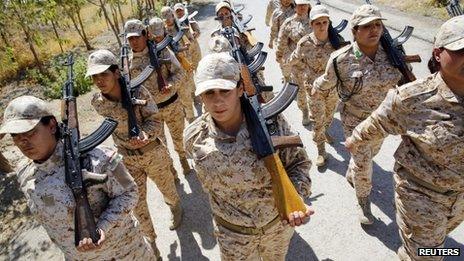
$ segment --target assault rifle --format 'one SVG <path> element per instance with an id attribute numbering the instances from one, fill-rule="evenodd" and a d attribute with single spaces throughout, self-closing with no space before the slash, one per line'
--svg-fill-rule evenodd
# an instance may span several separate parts
<path id="1" fill-rule="evenodd" d="M 416 78 L 406 63 L 417 62 L 421 62 L 421 59 L 419 55 L 406 55 L 402 44 L 408 40 L 412 34 L 414 28 L 410 26 L 406 26 L 397 38 L 393 39 L 390 34 L 387 28 L 383 24 L 383 33 L 381 37 L 380 42 L 383 48 L 387 54 L 390 62 L 393 66 L 399 70 L 403 76 L 405 83 L 415 81 Z M 371 4 L 371 0 L 366 0 L 366 4 Z"/>
<path id="2" fill-rule="evenodd" d="M 105 119 L 99 128 L 90 135 L 83 139 L 80 139 L 76 98 L 74 95 L 73 55 L 69 53 L 65 65 L 68 66 L 68 78 L 62 89 L 62 123 L 59 124 L 61 136 L 63 140 L 63 154 L 65 169 L 65 181 L 72 191 L 76 204 L 74 212 L 75 234 L 75 245 L 78 246 L 80 241 L 85 238 L 91 238 L 93 243 L 97 243 L 100 237 L 96 227 L 94 216 L 91 210 L 87 196 L 86 188 L 83 181 L 82 173 L 82 169 L 87 159 L 86 153 L 93 149 L 111 135 L 118 123 L 111 119 Z"/>
<path id="3" fill-rule="evenodd" d="M 286 83 L 282 92 L 269 102 L 273 111 L 268 111 L 265 116 L 259 98 L 259 88 L 253 81 L 251 72 L 240 49 L 234 33 L 234 29 L 228 26 L 224 29 L 224 35 L 230 40 L 232 47 L 232 55 L 240 65 L 241 69 L 241 80 L 243 84 L 245 93 L 241 98 L 241 103 L 250 136 L 253 149 L 259 159 L 263 159 L 266 168 L 271 175 L 274 199 L 281 218 L 287 220 L 290 213 L 297 211 L 306 212 L 306 208 L 304 203 L 291 182 L 285 169 L 275 148 L 282 148 L 290 146 L 302 146 L 300 136 L 282 137 L 270 137 L 275 128 L 271 128 L 274 124 L 272 118 L 289 106 L 295 97 L 298 91 L 298 87 L 294 84 L 290 83 Z M 267 129 L 270 128 L 272 132 Z"/>
<path id="4" fill-rule="evenodd" d="M 334 49 L 338 49 L 350 43 L 349 41 L 345 41 L 343 37 L 340 34 L 346 27 L 348 23 L 347 19 L 343 19 L 334 29 L 332 22 L 333 21 L 329 21 L 328 35 L 330 43 Z M 315 5 L 321 5 L 321 1 L 317 0 Z"/>
<path id="5" fill-rule="evenodd" d="M 459 2 L 459 0 L 450 0 L 448 6 L 447 4 L 446 9 L 448 13 L 450 16 L 451 17 L 457 16 L 464 15 L 464 12 Z"/>
<path id="6" fill-rule="evenodd" d="M 147 101 L 139 100 L 134 97 L 136 92 L 140 85 L 136 86 L 131 86 L 129 64 L 129 59 L 128 55 L 129 51 L 129 45 L 125 36 L 125 34 L 122 34 L 123 39 L 123 43 L 121 47 L 120 62 L 121 60 L 121 77 L 119 78 L 119 82 L 121 90 L 121 99 L 122 107 L 127 111 L 128 117 L 128 131 L 129 137 L 138 137 L 140 133 L 140 129 L 137 123 L 136 115 L 134 109 L 134 105 L 145 105 Z"/>
<path id="7" fill-rule="evenodd" d="M 178 19 L 179 23 L 180 26 L 184 28 L 188 28 L 193 37 L 194 31 L 190 24 L 190 19 L 191 19 L 198 14 L 198 11 L 195 11 L 191 14 L 189 14 L 187 6 L 184 5 L 184 16 Z"/>

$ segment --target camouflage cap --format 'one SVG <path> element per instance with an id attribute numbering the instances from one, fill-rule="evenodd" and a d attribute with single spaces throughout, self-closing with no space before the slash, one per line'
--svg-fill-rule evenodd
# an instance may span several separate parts
<path id="1" fill-rule="evenodd" d="M 232 47 L 228 39 L 222 35 L 216 35 L 211 38 L 209 42 L 209 46 L 210 50 L 217 53 L 222 52 L 228 52 L 232 50 Z"/>
<path id="2" fill-rule="evenodd" d="M 310 21 L 313 21 L 321 17 L 330 17 L 329 12 L 329 11 L 325 6 L 321 5 L 315 5 L 310 11 Z"/>
<path id="3" fill-rule="evenodd" d="M 357 8 L 354 12 L 351 18 L 351 28 L 353 28 L 360 25 L 365 25 L 375 20 L 386 20 L 384 17 L 383 19 L 379 8 L 373 5 L 366 4 Z"/>
<path id="4" fill-rule="evenodd" d="M 310 1 L 308 0 L 296 0 L 294 1 L 296 5 L 310 5 Z"/>
<path id="5" fill-rule="evenodd" d="M 225 1 L 221 1 L 223 2 L 218 3 L 215 8 L 215 13 L 217 14 L 221 8 L 225 7 L 226 8 L 230 10 L 231 10 L 231 7 L 229 3 Z"/>
<path id="6" fill-rule="evenodd" d="M 118 65 L 118 61 L 116 57 L 113 53 L 108 50 L 98 50 L 90 54 L 88 58 L 87 64 L 87 68 L 86 77 L 101 73 L 105 71 L 112 65 Z"/>
<path id="7" fill-rule="evenodd" d="M 0 128 L 0 134 L 11 133 L 15 134 L 27 132 L 31 130 L 39 123 L 40 119 L 46 116 L 53 116 L 53 114 L 45 101 L 42 100 L 33 96 L 21 96 L 12 100 L 8 105 L 5 110 L 4 115 L 3 122 Z"/>
<path id="8" fill-rule="evenodd" d="M 160 14 L 161 12 L 161 17 L 165 22 L 167 19 L 171 19 L 174 18 L 173 10 L 169 7 L 167 6 L 163 6 L 165 7 L 162 7 Z"/>
<path id="9" fill-rule="evenodd" d="M 214 89 L 232 90 L 232 89 L 236 88 L 237 84 L 240 79 L 240 69 L 239 65 L 232 56 L 224 52 L 219 53 L 215 53 L 207 55 L 200 60 L 195 77 L 195 82 L 196 86 L 195 95 L 197 96 L 209 90 Z"/>
<path id="10" fill-rule="evenodd" d="M 435 38 L 434 48 L 444 48 L 449 50 L 454 51 L 460 50 L 464 48 L 464 15 L 460 15 L 452 18 L 445 22 L 440 28 Z"/>
<path id="11" fill-rule="evenodd" d="M 156 17 L 149 20 L 148 31 L 155 36 L 164 36 L 165 34 L 165 29 L 163 20 L 160 18 Z"/>
<path id="12" fill-rule="evenodd" d="M 176 11 L 180 9 L 183 10 L 185 9 L 184 5 L 181 3 L 177 3 L 173 6 L 173 10 Z"/>
<path id="13" fill-rule="evenodd" d="M 134 36 L 141 36 L 143 31 L 145 30 L 145 26 L 142 21 L 141 21 L 137 19 L 131 19 L 126 22 L 124 27 L 124 31 L 126 34 L 126 38 L 128 38 Z"/>

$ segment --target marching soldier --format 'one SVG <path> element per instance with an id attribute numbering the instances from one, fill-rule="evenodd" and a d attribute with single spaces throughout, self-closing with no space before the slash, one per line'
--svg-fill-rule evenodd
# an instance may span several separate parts
<path id="1" fill-rule="evenodd" d="M 303 37 L 298 43 L 296 48 L 291 54 L 288 63 L 292 68 L 296 75 L 299 75 L 304 83 L 303 87 L 304 91 L 310 93 L 313 88 L 312 84 L 317 77 L 323 74 L 331 53 L 336 50 L 332 46 L 328 38 L 328 29 L 330 21 L 329 11 L 324 5 L 317 5 L 310 10 L 310 19 L 313 32 Z M 313 139 L 317 146 L 318 152 L 318 156 L 316 160 L 316 166 L 323 166 L 326 162 L 325 142 L 328 141 L 329 143 L 333 140 L 328 133 L 328 129 L 332 121 L 335 110 L 338 100 L 337 92 L 333 89 L 326 96 L 320 97 L 318 96 L 312 99 L 309 107 L 313 116 L 315 119 Z M 321 92 L 315 92 L 313 96 L 321 95 Z"/>
<path id="2" fill-rule="evenodd" d="M 154 99 L 159 110 L 158 117 L 167 124 L 173 140 L 175 150 L 179 155 L 180 161 L 185 174 L 190 173 L 190 166 L 185 156 L 185 152 L 182 145 L 182 134 L 185 124 L 184 119 L 184 115 L 178 91 L 185 76 L 183 70 L 179 66 L 174 63 L 175 59 L 174 55 L 165 49 L 160 53 L 159 58 L 162 62 L 162 77 L 166 80 L 168 85 L 164 87 L 158 86 L 156 71 L 143 83 Z M 145 27 L 141 21 L 134 19 L 126 22 L 125 27 L 126 37 L 128 38 L 132 53 L 130 57 L 130 69 L 132 77 L 137 77 L 150 63 L 150 58 L 147 46 L 147 32 Z"/>
<path id="3" fill-rule="evenodd" d="M 300 39 L 306 35 L 310 34 L 312 31 L 309 16 L 309 12 L 311 8 L 310 1 L 308 0 L 296 0 L 295 14 L 291 17 L 285 20 L 280 29 L 278 34 L 276 50 L 276 60 L 280 65 L 284 78 L 286 82 L 294 82 L 298 84 L 299 88 L 297 96 L 297 104 L 303 115 L 302 120 L 303 125 L 310 125 L 310 120 L 308 104 L 307 92 L 304 87 L 304 79 L 301 75 L 296 73 L 296 71 L 292 71 L 293 68 L 288 64 L 288 60 L 291 54 L 295 49 Z"/>
<path id="4" fill-rule="evenodd" d="M 177 64 L 185 70 L 183 88 L 179 88 L 180 100 L 182 104 L 185 114 L 186 118 L 188 122 L 192 122 L 194 118 L 194 114 L 192 105 L 193 103 L 194 90 L 193 69 L 192 63 L 186 58 L 185 54 L 186 50 L 179 50 L 179 54 L 178 52 L 173 59 Z M 149 35 L 151 35 L 154 41 L 157 43 L 161 42 L 165 38 L 166 34 L 163 20 L 157 17 L 150 19 L 149 24 L 147 28 Z"/>
<path id="5" fill-rule="evenodd" d="M 294 231 L 293 227 L 305 223 L 313 212 L 308 206 L 306 213 L 294 212 L 289 215 L 290 226 L 281 221 L 274 201 L 270 174 L 265 167 L 263 161 L 258 159 L 251 146 L 250 139 L 240 104 L 243 88 L 239 82 L 240 78 L 239 64 L 226 52 L 207 55 L 201 60 L 196 77 L 196 95 L 201 96 L 207 112 L 198 118 L 184 130 L 184 142 L 186 150 L 194 160 L 198 177 L 204 189 L 209 195 L 211 207 L 216 225 L 216 233 L 220 248 L 222 260 L 284 260 L 287 252 L 289 243 Z M 311 181 L 309 177 L 310 162 L 304 149 L 295 147 L 280 150 L 279 154 L 291 180 L 302 198 L 310 195 Z M 277 135 L 291 135 L 292 131 L 284 118 L 279 116 L 277 120 Z"/>
<path id="6" fill-rule="evenodd" d="M 383 30 L 382 16 L 378 8 L 372 5 L 363 5 L 356 9 L 351 18 L 351 26 L 354 39 L 353 43 L 338 50 L 331 54 L 324 74 L 315 80 L 313 86 L 313 92 L 318 93 L 312 98 L 320 98 L 329 97 L 330 93 L 337 90 L 341 102 L 341 118 L 345 137 L 349 137 L 356 126 L 370 115 L 372 111 L 376 109 L 385 97 L 387 92 L 395 87 L 401 79 L 401 74 L 389 61 L 387 54 L 379 43 Z M 369 196 L 372 188 L 372 157 L 377 154 L 380 149 L 383 140 L 376 140 L 376 142 L 366 146 L 361 146 L 351 154 L 351 158 L 346 175 L 348 182 L 354 186 L 360 210 L 359 215 L 360 223 L 366 225 L 372 224 L 374 220 L 371 212 Z"/>
<path id="7" fill-rule="evenodd" d="M 269 2 L 266 9 L 265 22 L 266 26 L 270 26 L 271 24 L 271 18 L 274 11 L 276 9 L 280 7 L 280 0 L 269 0 Z"/>
<path id="8" fill-rule="evenodd" d="M 192 37 L 191 43 L 192 47 L 190 47 L 193 66 L 195 71 L 201 58 L 202 56 L 201 54 L 201 50 L 200 46 L 198 42 L 198 39 L 200 35 L 200 28 L 197 21 L 192 18 L 188 18 L 189 23 L 188 34 L 190 34 Z M 185 14 L 185 6 L 181 3 L 176 3 L 173 8 L 177 19 L 178 19 L 182 18 Z"/>
<path id="9" fill-rule="evenodd" d="M 274 45 L 274 42 L 277 41 L 278 36 L 280 29 L 282 25 L 286 19 L 292 17 L 295 13 L 294 5 L 293 0 L 280 0 L 280 5 L 277 9 L 276 8 L 272 14 L 271 19 L 271 28 L 269 46 L 272 49 Z"/>
<path id="10" fill-rule="evenodd" d="M 109 50 L 98 50 L 89 55 L 86 76 L 91 76 L 94 84 L 101 90 L 93 96 L 91 102 L 97 113 L 103 116 L 112 118 L 118 121 L 118 125 L 112 136 L 119 153 L 123 156 L 124 163 L 137 184 L 139 191 L 139 200 L 135 210 L 143 231 L 149 239 L 153 248 L 159 258 L 159 251 L 155 244 L 156 235 L 149 211 L 146 197 L 147 191 L 147 177 L 153 180 L 162 194 L 172 213 L 172 223 L 169 229 L 175 229 L 180 225 L 182 218 L 182 211 L 179 196 L 177 192 L 173 174 L 171 172 L 172 164 L 164 137 L 164 125 L 158 114 L 156 105 L 148 91 L 142 86 L 137 90 L 134 99 L 139 102 L 134 107 L 137 123 L 141 130 L 138 137 L 129 137 L 128 114 L 122 103 L 123 96 L 121 83 L 122 79 L 119 71 L 117 58 Z"/>
<path id="11" fill-rule="evenodd" d="M 443 256 L 418 256 L 419 248 L 443 248 L 446 236 L 464 221 L 464 168 L 463 158 L 464 152 L 464 85 L 464 69 L 464 16 L 459 16 L 449 20 L 443 24 L 435 38 L 433 54 L 440 70 L 427 77 L 391 90 L 380 106 L 364 121 L 358 125 L 346 142 L 347 149 L 354 152 L 364 146 L 373 146 L 390 134 L 395 135 L 402 135 L 402 141 L 395 154 L 394 180 L 395 184 L 395 199 L 397 214 L 397 220 L 403 245 L 398 249 L 398 255 L 401 260 L 442 260 Z"/>
<path id="12" fill-rule="evenodd" d="M 121 161 L 121 157 L 116 152 L 104 147 L 97 147 L 88 153 L 90 166 L 82 171 L 84 181 L 93 181 L 98 176 L 98 182 L 85 182 L 88 200 L 95 219 L 97 228 L 100 238 L 98 242 L 94 242 L 89 238 L 84 238 L 75 247 L 75 229 L 74 212 L 76 203 L 72 192 L 65 180 L 65 164 L 63 156 L 63 145 L 57 121 L 50 109 L 44 101 L 32 96 L 21 96 L 11 101 L 5 109 L 3 121 L 0 130 L 0 134 L 11 133 L 14 143 L 29 160 L 17 173 L 21 189 L 26 197 L 28 206 L 36 221 L 44 227 L 52 242 L 56 244 L 64 254 L 65 260 L 155 260 L 153 251 L 144 238 L 137 221 L 132 212 L 137 202 L 137 186 Z"/>

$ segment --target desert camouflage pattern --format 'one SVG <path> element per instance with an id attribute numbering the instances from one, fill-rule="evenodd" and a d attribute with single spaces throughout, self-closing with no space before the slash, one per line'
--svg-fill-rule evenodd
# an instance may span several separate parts
<path id="1" fill-rule="evenodd" d="M 231 223 L 242 226 L 255 227 L 262 227 L 275 218 L 278 214 L 276 207 L 275 209 L 270 175 L 262 161 L 258 160 L 252 149 L 248 131 L 244 121 L 236 137 L 229 136 L 220 131 L 214 123 L 209 113 L 205 113 L 186 128 L 184 136 L 186 150 L 195 162 L 198 177 L 209 196 L 213 214 L 218 216 Z M 311 165 L 304 148 L 290 148 L 279 151 L 279 154 L 288 174 L 299 194 L 303 197 L 308 197 L 311 192 L 311 181 L 309 177 L 309 170 Z M 278 135 L 292 135 L 293 133 L 283 117 L 278 117 Z"/>
<path id="2" fill-rule="evenodd" d="M 268 4 L 266 9 L 265 22 L 266 26 L 270 26 L 271 25 L 271 21 L 272 15 L 275 10 L 280 7 L 280 0 L 270 0 Z"/>
<path id="3" fill-rule="evenodd" d="M 35 219 L 44 227 L 52 241 L 59 247 L 64 254 L 66 260 L 154 260 L 154 255 L 150 246 L 139 229 L 138 222 L 132 213 L 137 201 L 137 187 L 133 179 L 120 161 L 121 157 L 113 151 L 102 147 L 98 147 L 89 153 L 91 165 L 90 171 L 94 175 L 107 175 L 106 181 L 97 184 L 87 185 L 87 191 L 88 199 L 98 227 L 104 231 L 106 238 L 100 249 L 80 253 L 74 245 L 74 217 L 75 201 L 71 190 L 65 182 L 64 160 L 62 156 L 63 145 L 59 142 L 56 147 L 54 153 L 46 162 L 38 163 L 31 161 L 16 173 L 21 189 L 26 197 L 28 206 Z M 83 175 L 84 180 L 88 179 L 89 173 L 84 170 Z"/>
<path id="4" fill-rule="evenodd" d="M 167 94 L 161 93 L 158 89 L 158 85 L 155 72 L 144 82 L 144 86 L 148 89 L 153 98 L 157 104 L 166 101 L 174 95 L 183 85 L 182 81 L 186 78 L 183 69 L 179 66 L 169 62 L 162 65 L 163 75 L 168 82 L 173 85 Z M 184 157 L 185 154 L 182 143 L 182 134 L 185 124 L 184 119 L 185 115 L 183 109 L 180 99 L 178 98 L 176 101 L 163 108 L 160 109 L 157 117 L 166 123 L 173 139 L 175 149 L 180 157 Z M 135 53 L 131 56 L 131 73 L 132 77 L 136 77 L 144 68 L 150 64 L 148 50 L 147 48 L 143 52 Z M 165 60 L 178 61 L 169 50 L 165 49 L 161 52 L 160 58 Z"/>
<path id="5" fill-rule="evenodd" d="M 286 62 L 291 55 L 293 50 L 297 49 L 297 43 L 306 35 L 312 32 L 309 17 L 301 17 L 296 14 L 285 20 L 280 29 L 277 40 L 276 53 L 276 59 L 279 63 L 282 71 L 283 76 L 286 82 L 295 82 L 299 87 L 297 98 L 297 104 L 301 111 L 308 110 L 308 104 L 307 93 L 304 89 L 304 78 L 294 72 L 292 67 Z"/>
<path id="6" fill-rule="evenodd" d="M 244 260 L 269 260 L 284 261 L 286 256 L 291 239 L 294 233 L 294 228 L 280 223 L 278 223 L 271 227 L 262 235 L 244 235 L 229 230 L 218 224 L 215 229 L 215 234 L 219 243 L 219 245 L 221 256 L 221 260 L 225 261 Z"/>
<path id="7" fill-rule="evenodd" d="M 428 77 L 389 91 L 388 95 L 380 106 L 364 121 L 353 131 L 352 137 L 355 147 L 363 144 L 368 145 L 389 135 L 402 135 L 403 141 L 395 153 L 395 197 L 397 212 L 397 219 L 403 244 L 401 251 L 409 256 L 404 260 L 441 260 L 440 257 L 421 258 L 417 257 L 417 248 L 422 247 L 443 247 L 446 235 L 464 221 L 464 167 L 462 163 L 464 152 L 464 105 L 464 100 L 452 92 L 443 80 L 439 72 Z"/>
<path id="8" fill-rule="evenodd" d="M 313 141 L 318 145 L 322 144 L 326 141 L 325 132 L 329 127 L 332 121 L 338 101 L 337 90 L 333 90 L 327 93 L 314 92 L 311 96 L 312 86 L 315 79 L 323 74 L 331 53 L 336 50 L 332 46 L 329 41 L 324 42 L 318 41 L 313 32 L 301 38 L 296 47 L 289 57 L 287 62 L 294 72 L 295 75 L 299 75 L 303 83 L 301 92 L 307 93 L 311 102 L 309 102 L 309 108 L 313 117 L 315 122 L 313 128 Z"/>
<path id="9" fill-rule="evenodd" d="M 254 47 L 253 46 L 249 41 L 247 36 L 245 34 L 239 33 L 237 29 L 233 28 L 233 29 L 235 32 L 236 36 L 238 36 L 238 41 L 240 45 L 241 48 L 245 51 L 247 51 Z M 222 25 L 218 25 L 218 27 L 210 33 L 211 37 L 214 37 L 221 36 L 221 30 L 223 29 Z"/>
<path id="10" fill-rule="evenodd" d="M 271 21 L 270 43 L 271 47 L 275 44 L 275 41 L 277 41 L 278 35 L 282 25 L 286 19 L 291 17 L 295 14 L 295 10 L 293 6 L 294 5 L 291 5 L 287 7 L 283 7 L 279 5 L 279 7 L 272 12 Z"/>
<path id="11" fill-rule="evenodd" d="M 348 101 L 341 103 L 341 118 L 344 131 L 345 137 L 349 137 L 356 126 L 370 115 L 381 103 L 389 90 L 395 88 L 401 77 L 400 72 L 390 64 L 386 53 L 380 45 L 374 60 L 372 60 L 361 52 L 356 42 L 344 47 L 334 52 L 330 57 L 324 74 L 316 79 L 313 84 L 314 92 L 320 92 L 313 99 L 328 97 L 331 92 L 337 89 L 338 80 L 334 70 L 333 59 L 336 59 L 339 72 L 344 89 L 351 90 L 356 81 L 361 83 L 362 87 L 360 91 L 352 96 Z M 347 177 L 354 177 L 354 184 L 357 197 L 367 197 L 370 193 L 372 186 L 371 180 L 372 170 L 372 162 L 371 158 L 376 155 L 382 141 L 379 141 L 375 146 L 361 147 L 356 152 L 352 154 L 347 172 Z"/>
<path id="12" fill-rule="evenodd" d="M 184 36 L 188 37 L 187 38 L 190 43 L 190 45 L 186 53 L 187 56 L 194 66 L 195 71 L 198 64 L 198 63 L 201 59 L 202 55 L 201 54 L 201 49 L 199 44 L 196 38 L 192 35 L 188 29 L 182 31 L 184 31 Z M 173 37 L 177 34 L 178 30 L 175 24 L 174 23 L 171 27 L 165 24 L 166 33 L 172 36 Z M 180 42 L 181 46 L 185 45 L 184 39 L 181 39 Z M 197 29 L 199 30 L 198 24 L 196 25 Z"/>
<path id="13" fill-rule="evenodd" d="M 153 248 L 156 236 L 148 209 L 146 200 L 147 184 L 147 177 L 154 181 L 160 191 L 163 195 L 166 203 L 169 205 L 177 204 L 180 200 L 176 190 L 173 173 L 171 172 L 172 162 L 165 142 L 164 133 L 164 125 L 158 116 L 156 105 L 147 90 L 142 86 L 139 90 L 137 99 L 148 101 L 146 105 L 138 105 L 134 107 L 139 127 L 146 133 L 149 138 L 150 142 L 157 144 L 154 148 L 140 155 L 130 155 L 128 150 L 132 150 L 135 148 L 129 143 L 128 128 L 128 120 L 127 111 L 123 108 L 121 103 L 107 99 L 102 93 L 96 93 L 92 100 L 92 104 L 98 113 L 103 116 L 115 119 L 119 122 L 117 129 L 113 132 L 112 136 L 119 152 L 124 156 L 123 160 L 125 165 L 134 179 L 139 189 L 139 201 L 134 211 L 141 225 L 142 230 L 149 239 Z"/>

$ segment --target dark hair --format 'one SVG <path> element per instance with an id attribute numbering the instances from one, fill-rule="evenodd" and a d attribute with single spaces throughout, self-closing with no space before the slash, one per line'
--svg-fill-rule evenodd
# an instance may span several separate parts
<path id="1" fill-rule="evenodd" d="M 433 51 L 430 59 L 429 60 L 427 64 L 428 68 L 431 73 L 435 73 L 439 71 L 440 69 L 440 62 L 438 62 L 435 58 L 434 51 Z M 438 48 L 441 50 L 443 50 L 443 48 Z"/>
<path id="2" fill-rule="evenodd" d="M 112 65 L 107 69 L 114 73 L 115 71 L 119 69 L 119 66 L 117 65 Z"/>
<path id="3" fill-rule="evenodd" d="M 59 140 L 61 138 L 61 134 L 60 129 L 59 127 L 56 119 L 55 116 L 51 115 L 49 116 L 45 116 L 40 119 L 40 123 L 46 126 L 50 124 L 50 123 L 53 118 L 57 124 L 56 129 L 55 136 L 56 140 Z"/>

